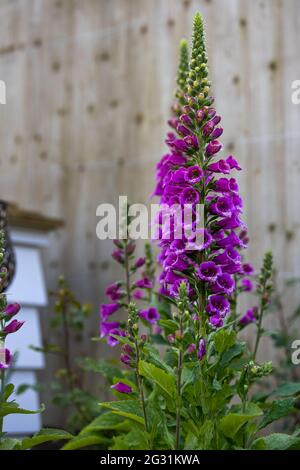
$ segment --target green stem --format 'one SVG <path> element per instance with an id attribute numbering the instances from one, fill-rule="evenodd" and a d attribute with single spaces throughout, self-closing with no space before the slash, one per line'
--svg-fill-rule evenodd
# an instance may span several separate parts
<path id="1" fill-rule="evenodd" d="M 177 380 L 177 396 L 176 417 L 176 445 L 175 449 L 179 451 L 180 443 L 180 427 L 181 397 L 181 379 L 183 362 L 183 358 L 182 349 L 180 348 L 178 356 Z"/>
<path id="2" fill-rule="evenodd" d="M 258 321 L 256 338 L 254 350 L 253 355 L 253 361 L 255 361 L 258 349 L 258 348 L 262 333 L 262 324 L 264 309 L 263 310 L 262 300 L 261 302 L 259 312 L 259 317 Z"/>
<path id="3" fill-rule="evenodd" d="M 136 359 L 136 367 L 135 371 L 136 375 L 136 380 L 140 398 L 143 414 L 144 420 L 145 430 L 148 434 L 148 422 L 146 410 L 145 398 L 143 388 L 142 379 L 139 373 L 139 363 L 140 357 L 139 352 L 139 348 L 138 344 L 137 339 L 135 339 Z"/>
<path id="4" fill-rule="evenodd" d="M 0 397 L 0 409 L 1 409 L 4 402 L 4 398 L 5 380 L 5 370 L 1 370 L 1 374 Z M 0 420 L 0 441 L 1 441 L 3 430 L 3 418 L 1 415 Z"/>

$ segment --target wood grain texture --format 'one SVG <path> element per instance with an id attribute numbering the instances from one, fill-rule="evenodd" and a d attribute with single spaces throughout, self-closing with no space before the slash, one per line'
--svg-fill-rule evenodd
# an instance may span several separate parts
<path id="1" fill-rule="evenodd" d="M 2 0 L 0 6 L 0 78 L 7 84 L 7 105 L 0 105 L 0 196 L 26 209 L 64 220 L 66 227 L 52 234 L 52 244 L 45 257 L 48 287 L 53 288 L 58 274 L 63 272 L 82 298 L 91 300 L 96 307 L 103 298 L 104 285 L 120 274 L 108 255 L 112 244 L 98 241 L 95 235 L 97 205 L 102 202 L 116 203 L 118 194 L 127 194 L 132 201 L 145 202 L 152 190 L 155 164 L 165 150 L 164 139 L 174 85 L 178 44 L 181 37 L 190 37 L 193 14 L 199 9 L 205 18 L 210 68 L 217 108 L 223 117 L 225 151 L 236 155 L 245 170 L 238 178 L 245 203 L 245 218 L 249 226 L 251 241 L 248 256 L 258 269 L 265 249 L 273 249 L 280 281 L 293 275 L 300 275 L 300 232 L 299 175 L 300 107 L 291 103 L 291 82 L 300 78 L 300 64 L 297 46 L 300 42 L 300 4 L 297 0 L 126 0 Z M 92 345 L 88 340 L 98 329 L 98 317 L 96 312 L 89 324 L 85 343 L 79 347 L 81 352 L 106 355 L 106 348 Z M 290 294 L 286 310 L 290 312 L 297 300 L 297 292 Z M 261 357 L 267 359 L 273 354 L 269 344 L 261 352 Z M 53 363 L 49 364 L 48 373 L 53 370 Z"/>

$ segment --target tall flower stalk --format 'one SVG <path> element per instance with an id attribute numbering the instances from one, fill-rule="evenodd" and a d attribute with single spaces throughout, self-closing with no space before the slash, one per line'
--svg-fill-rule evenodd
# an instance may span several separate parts
<path id="1" fill-rule="evenodd" d="M 173 207 L 191 208 L 193 236 L 189 238 L 186 234 L 188 230 L 184 215 L 180 220 L 181 226 L 176 225 L 178 213 L 172 214 L 175 220 L 173 224 L 174 230 L 168 233 L 163 222 L 161 226 L 161 233 L 168 236 L 162 236 L 159 244 L 161 249 L 159 260 L 163 268 L 160 278 L 161 294 L 170 297 L 177 297 L 179 284 L 183 281 L 188 282 L 191 307 L 197 317 L 198 333 L 196 340 L 206 339 L 209 332 L 222 326 L 230 310 L 230 304 L 233 300 L 236 287 L 235 276 L 244 274 L 240 250 L 246 247 L 241 230 L 245 227 L 240 218 L 243 204 L 238 192 L 238 182 L 231 176 L 231 172 L 242 169 L 232 154 L 220 160 L 214 160 L 223 147 L 217 139 L 223 134 L 223 129 L 219 125 L 221 118 L 212 105 L 214 100 L 209 94 L 211 83 L 208 78 L 207 58 L 202 18 L 200 14 L 195 14 L 191 58 L 189 62 L 186 42 L 181 43 L 180 63 L 177 82 L 178 86 L 176 94 L 177 102 L 173 108 L 175 115 L 169 122 L 173 130 L 168 134 L 166 142 L 170 152 L 164 156 L 157 166 L 157 183 L 154 194 L 160 197 L 160 203 L 171 213 Z M 198 204 L 204 205 L 200 230 L 196 208 Z M 203 243 L 196 247 L 197 231 L 202 230 Z"/>

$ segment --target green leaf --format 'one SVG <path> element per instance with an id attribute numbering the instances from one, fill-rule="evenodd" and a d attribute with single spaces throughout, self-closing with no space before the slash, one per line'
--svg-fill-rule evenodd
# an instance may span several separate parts
<path id="1" fill-rule="evenodd" d="M 161 320 L 159 321 L 159 325 L 165 329 L 166 333 L 167 334 L 174 333 L 178 328 L 178 324 L 173 320 L 168 319 L 166 320 Z"/>
<path id="2" fill-rule="evenodd" d="M 0 450 L 12 450 L 19 447 L 20 442 L 18 439 L 10 438 L 2 438 L 0 444 Z"/>
<path id="3" fill-rule="evenodd" d="M 275 433 L 268 436 L 260 438 L 255 440 L 251 448 L 253 450 L 300 450 L 300 438 L 296 436 L 289 435 L 280 433 Z"/>
<path id="4" fill-rule="evenodd" d="M 119 429 L 117 430 L 124 429 L 128 429 L 128 421 L 124 420 L 124 417 L 118 415 L 113 412 L 106 412 L 94 419 L 91 423 L 84 427 L 80 433 L 80 436 L 86 434 L 90 434 L 101 431 L 106 430 Z"/>
<path id="5" fill-rule="evenodd" d="M 6 402 L 8 399 L 12 394 L 14 390 L 14 385 L 10 383 L 5 386 L 3 397 L 4 401 Z"/>
<path id="6" fill-rule="evenodd" d="M 295 399 L 293 398 L 289 398 L 281 400 L 273 401 L 270 408 L 265 415 L 261 422 L 258 429 L 262 429 L 272 422 L 277 420 L 283 417 L 288 415 L 292 410 L 294 407 Z"/>
<path id="7" fill-rule="evenodd" d="M 105 437 L 106 436 L 95 434 L 91 434 L 89 435 L 77 436 L 62 447 L 62 450 L 76 450 L 82 448 L 89 447 L 100 444 L 105 444 L 105 448 L 110 441 L 110 439 Z"/>
<path id="8" fill-rule="evenodd" d="M 222 330 L 217 331 L 214 336 L 214 342 L 216 350 L 219 354 L 222 354 L 234 345 L 236 340 L 236 333 L 233 331 L 229 331 L 225 329 L 220 329 Z"/>
<path id="9" fill-rule="evenodd" d="M 234 359 L 239 356 L 243 353 L 245 349 L 246 343 L 242 342 L 235 344 L 231 347 L 223 354 L 220 365 L 221 367 L 225 367 L 229 365 L 233 359 Z"/>
<path id="10" fill-rule="evenodd" d="M 165 370 L 168 373 L 173 373 L 173 369 L 164 361 L 161 359 L 159 353 L 156 348 L 155 349 L 152 345 L 146 344 L 144 345 L 143 352 L 147 354 L 148 361 L 152 363 L 158 367 Z"/>
<path id="11" fill-rule="evenodd" d="M 141 408 L 139 402 L 136 400 L 125 400 L 121 401 L 109 402 L 100 403 L 100 406 L 112 410 L 116 414 L 123 416 L 144 425 L 144 420 Z"/>
<path id="12" fill-rule="evenodd" d="M 286 396 L 295 395 L 295 394 L 300 392 L 300 383 L 290 382 L 286 382 L 282 384 L 276 389 L 272 392 L 272 395 L 277 396 Z"/>
<path id="13" fill-rule="evenodd" d="M 256 405 L 250 402 L 246 407 L 245 413 L 230 413 L 222 418 L 220 422 L 220 429 L 226 437 L 233 438 L 239 431 L 244 424 L 253 419 L 263 414 L 262 410 Z"/>
<path id="14" fill-rule="evenodd" d="M 12 414 L 37 414 L 43 412 L 45 408 L 43 404 L 40 409 L 35 411 L 33 410 L 27 410 L 19 407 L 19 405 L 15 402 L 14 401 L 5 403 L 1 406 L 0 413 L 0 417 L 3 417 Z"/>
<path id="15" fill-rule="evenodd" d="M 166 394 L 173 399 L 176 395 L 176 383 L 174 375 L 166 372 L 152 364 L 145 361 L 139 361 L 139 373 L 143 376 L 152 381 Z"/>
<path id="16" fill-rule="evenodd" d="M 110 448 L 110 450 L 145 450 L 149 449 L 149 439 L 147 433 L 139 429 L 132 429 L 127 435 L 123 435 L 114 437 L 114 444 Z"/>
<path id="17" fill-rule="evenodd" d="M 24 438 L 21 443 L 20 450 L 24 450 L 29 449 L 35 446 L 46 442 L 53 441 L 58 441 L 63 440 L 72 439 L 74 436 L 68 432 L 59 429 L 45 428 L 33 436 L 29 438 Z"/>

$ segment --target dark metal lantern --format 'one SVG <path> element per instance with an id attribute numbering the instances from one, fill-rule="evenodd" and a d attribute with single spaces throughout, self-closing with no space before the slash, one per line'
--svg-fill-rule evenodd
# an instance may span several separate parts
<path id="1" fill-rule="evenodd" d="M 7 290 L 13 279 L 15 274 L 16 264 L 15 254 L 11 240 L 8 227 L 8 204 L 4 201 L 0 199 L 0 230 L 4 231 L 5 240 L 5 244 L 4 246 L 5 250 L 4 257 L 3 261 L 1 265 L 1 270 L 5 269 L 7 271 L 7 275 L 5 277 L 2 281 L 2 291 Z"/>

